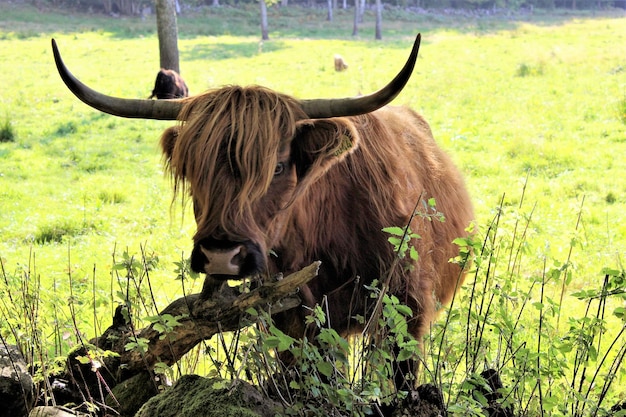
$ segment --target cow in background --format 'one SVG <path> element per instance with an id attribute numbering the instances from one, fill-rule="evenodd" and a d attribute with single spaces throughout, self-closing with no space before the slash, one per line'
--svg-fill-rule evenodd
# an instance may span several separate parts
<path id="1" fill-rule="evenodd" d="M 337 54 L 335 55 L 334 56 L 334 61 L 335 71 L 340 72 L 346 70 L 348 67 L 348 65 L 344 60 L 341 55 Z"/>
<path id="2" fill-rule="evenodd" d="M 154 89 L 153 89 L 149 99 L 156 97 L 158 99 L 172 99 L 188 97 L 188 88 L 184 80 L 176 71 L 167 69 L 160 69 L 156 77 Z"/>

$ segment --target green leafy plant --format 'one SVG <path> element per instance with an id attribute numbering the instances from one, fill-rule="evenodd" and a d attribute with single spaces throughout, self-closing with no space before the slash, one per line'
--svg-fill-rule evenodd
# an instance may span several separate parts
<path id="1" fill-rule="evenodd" d="M 34 239 L 35 243 L 41 244 L 50 243 L 61 243 L 65 239 L 83 235 L 87 233 L 94 228 L 94 225 L 84 224 L 80 224 L 74 221 L 65 219 L 57 222 L 41 226 L 35 234 Z"/>
<path id="2" fill-rule="evenodd" d="M 391 235 L 387 240 L 392 244 L 397 255 L 400 259 L 409 258 L 415 261 L 418 261 L 418 254 L 416 248 L 410 244 L 412 239 L 419 239 L 420 235 L 412 231 L 408 226 L 404 228 L 395 226 L 383 228 L 383 231 Z"/>
<path id="3" fill-rule="evenodd" d="M 145 317 L 144 320 L 152 325 L 155 330 L 161 334 L 160 338 L 163 339 L 167 337 L 175 338 L 175 333 L 176 327 L 180 325 L 179 320 L 182 318 L 188 317 L 186 315 L 173 317 L 171 314 L 157 314 L 157 315 Z"/>
<path id="4" fill-rule="evenodd" d="M 15 137 L 16 135 L 13 127 L 9 119 L 5 119 L 5 121 L 1 124 L 0 125 L 0 143 L 5 142 L 13 142 L 15 141 Z"/>
<path id="5" fill-rule="evenodd" d="M 536 275 L 522 277 L 516 274 L 523 262 L 533 211 L 523 216 L 501 205 L 484 233 L 482 248 L 472 244 L 475 252 L 473 279 L 463 287 L 444 319 L 435 323 L 428 344 L 430 351 L 426 356 L 425 373 L 422 378 L 434 378 L 447 398 L 448 410 L 452 415 L 480 415 L 488 407 L 510 410 L 511 415 L 537 415 L 570 416 L 605 415 L 618 398 L 615 389 L 626 376 L 620 369 L 624 356 L 624 324 L 610 319 L 605 314 L 610 305 L 615 306 L 614 317 L 618 318 L 625 290 L 622 269 L 604 269 L 605 281 L 602 288 L 573 292 L 573 296 L 587 302 L 587 308 L 572 311 L 564 309 L 565 294 L 575 272 L 572 249 L 580 244 L 573 238 L 565 262 L 554 261 L 550 268 L 545 257 Z M 494 370 L 505 383 L 496 390 L 485 384 L 484 372 Z M 563 317 L 567 317 L 567 328 L 561 326 Z M 612 390 L 614 399 L 606 401 Z"/>
<path id="6" fill-rule="evenodd" d="M 414 354 L 416 343 L 407 332 L 407 326 L 404 315 L 410 312 L 393 297 L 385 296 L 381 325 L 391 325 L 389 338 L 375 338 L 379 343 L 375 347 L 368 337 L 356 345 L 343 338 L 333 329 L 327 327 L 325 314 L 321 305 L 314 308 L 306 321 L 315 336 L 312 341 L 307 338 L 297 339 L 289 336 L 274 326 L 269 316 L 265 314 L 258 315 L 260 325 L 246 341 L 253 344 L 245 350 L 243 365 L 258 385 L 267 389 L 268 395 L 279 396 L 285 405 L 284 415 L 291 416 L 305 415 L 324 416 L 329 414 L 362 416 L 371 414 L 373 405 L 382 400 L 389 402 L 396 396 L 390 382 L 391 366 L 390 345 L 401 340 L 401 355 Z M 294 366 L 287 368 L 274 358 L 286 355 L 293 358 Z M 359 346 L 366 347 L 355 358 L 352 350 Z"/>
<path id="7" fill-rule="evenodd" d="M 536 64 L 520 63 L 517 67 L 516 76 L 521 77 L 540 76 L 544 74 L 545 68 L 545 64 L 542 62 Z"/>

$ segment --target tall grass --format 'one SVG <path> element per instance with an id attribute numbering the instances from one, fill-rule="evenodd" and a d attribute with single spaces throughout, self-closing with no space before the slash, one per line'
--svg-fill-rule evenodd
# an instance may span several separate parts
<path id="1" fill-rule="evenodd" d="M 505 384 L 498 393 L 502 406 L 516 411 L 514 415 L 544 416 L 569 416 L 608 415 L 610 408 L 619 401 L 626 374 L 623 369 L 626 324 L 622 305 L 626 295 L 624 268 L 598 271 L 598 284 L 567 295 L 564 288 L 572 282 L 571 270 L 584 253 L 573 253 L 578 244 L 574 239 L 564 259 L 555 259 L 544 253 L 541 259 L 542 267 L 529 276 L 520 275 L 527 261 L 528 231 L 533 228 L 535 206 L 524 211 L 523 198 L 517 208 L 499 206 L 479 242 L 473 242 L 478 253 L 474 278 L 468 282 L 448 312 L 446 319 L 435 325 L 429 345 L 431 353 L 426 362 L 427 378 L 433 378 L 446 388 L 449 410 L 460 415 L 479 414 L 488 404 L 486 399 L 476 395 L 476 388 L 485 385 L 484 372 L 491 369 L 496 370 Z M 582 221 L 580 216 L 573 227 L 575 233 Z M 611 399 L 607 398 L 607 392 L 612 392 Z"/>

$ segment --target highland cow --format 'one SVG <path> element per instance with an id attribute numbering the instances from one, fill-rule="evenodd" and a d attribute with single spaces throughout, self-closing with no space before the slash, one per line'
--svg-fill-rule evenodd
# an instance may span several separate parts
<path id="1" fill-rule="evenodd" d="M 348 65 L 344 60 L 341 55 L 336 54 L 335 56 L 334 54 L 334 63 L 335 71 L 340 72 L 346 70 L 348 67 Z"/>
<path id="2" fill-rule="evenodd" d="M 156 77 L 154 89 L 153 89 L 149 99 L 156 97 L 158 99 L 172 99 L 188 97 L 188 88 L 184 80 L 176 71 L 167 69 L 160 69 Z"/>
<path id="3" fill-rule="evenodd" d="M 462 263 L 449 262 L 460 254 L 453 240 L 468 235 L 467 228 L 475 215 L 462 177 L 448 155 L 435 143 L 429 124 L 410 108 L 385 106 L 403 89 L 414 68 L 420 41 L 419 34 L 409 58 L 400 73 L 386 86 L 371 95 L 341 99 L 300 100 L 262 87 L 227 86 L 182 100 L 162 102 L 121 99 L 100 94 L 81 83 L 65 68 L 55 47 L 55 56 L 60 74 L 70 89 L 82 100 L 94 108 L 117 116 L 175 120 L 182 122 L 164 131 L 160 143 L 177 191 L 192 200 L 197 228 L 193 238 L 192 269 L 207 274 L 207 283 L 259 275 L 263 280 L 279 272 L 288 274 L 320 259 L 319 276 L 301 288 L 302 307 L 274 317 L 280 329 L 297 338 L 306 333 L 305 317 L 312 307 L 326 299 L 329 324 L 344 336 L 363 330 L 364 324 L 354 318 L 368 315 L 373 304 L 365 287 L 378 279 L 386 284 L 389 292 L 411 308 L 413 314 L 408 323 L 410 333 L 421 339 L 436 316 L 439 304 L 449 302 L 465 276 Z M 421 237 L 411 240 L 419 256 L 399 258 L 382 228 L 407 225 Z M 411 363 L 396 367 L 395 381 L 402 386 Z M 435 199 L 437 211 L 445 214 L 445 221 L 432 220 L 428 200 Z"/>

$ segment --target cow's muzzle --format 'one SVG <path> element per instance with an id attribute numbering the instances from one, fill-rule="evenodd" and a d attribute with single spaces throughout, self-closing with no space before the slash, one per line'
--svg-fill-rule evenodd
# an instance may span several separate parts
<path id="1" fill-rule="evenodd" d="M 258 245 L 250 241 L 242 242 L 233 242 L 213 239 L 209 238 L 197 242 L 193 250 L 191 258 L 191 267 L 193 271 L 210 275 L 218 279 L 235 279 L 257 274 L 261 272 L 265 267 L 265 260 L 260 250 Z"/>

